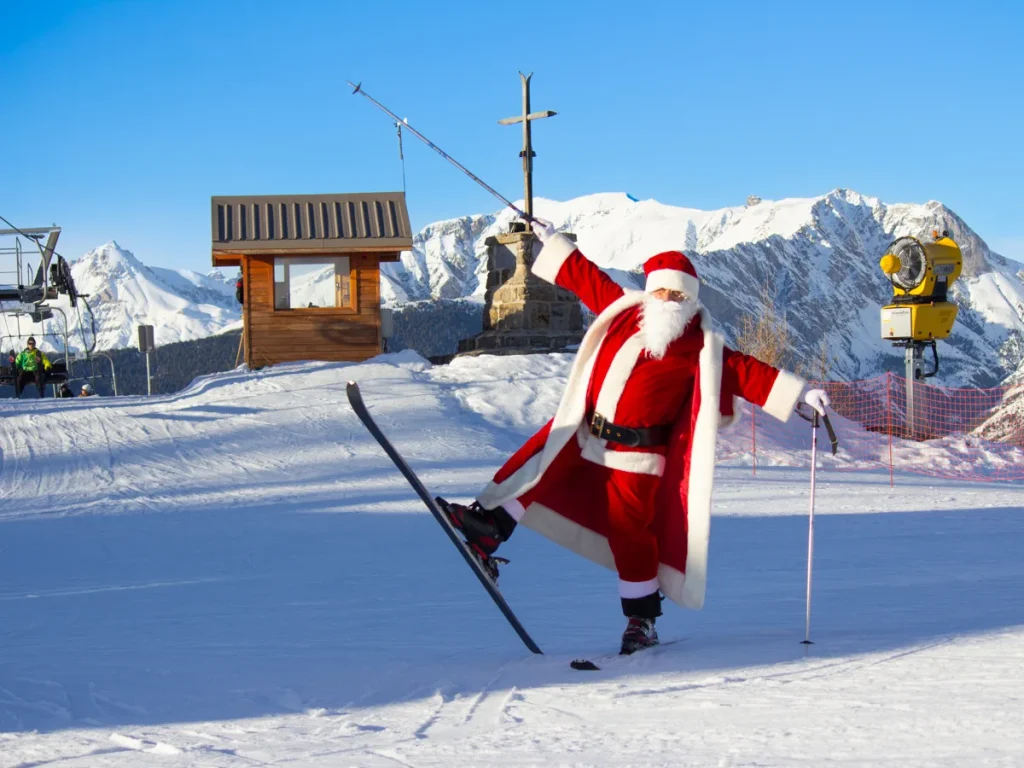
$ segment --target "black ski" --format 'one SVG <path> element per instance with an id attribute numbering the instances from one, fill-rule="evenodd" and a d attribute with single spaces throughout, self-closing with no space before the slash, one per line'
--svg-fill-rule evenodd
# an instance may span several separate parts
<path id="1" fill-rule="evenodd" d="M 482 566 L 439 508 L 437 504 L 416 475 L 384 435 L 369 413 L 363 401 L 357 383 L 349 381 L 347 385 L 347 396 L 356 415 L 373 436 L 406 479 L 458 549 L 494 602 L 529 650 L 537 654 L 543 653 L 516 617 Z"/>
<path id="2" fill-rule="evenodd" d="M 620 654 L 606 654 L 602 656 L 596 656 L 594 659 L 604 664 L 635 659 L 639 656 L 642 657 L 657 655 L 658 649 L 673 645 L 683 641 L 683 639 L 676 639 L 664 642 L 650 648 L 642 649 L 628 655 Z M 581 671 L 599 671 L 603 668 L 593 660 L 582 658 L 570 661 L 570 668 Z"/>

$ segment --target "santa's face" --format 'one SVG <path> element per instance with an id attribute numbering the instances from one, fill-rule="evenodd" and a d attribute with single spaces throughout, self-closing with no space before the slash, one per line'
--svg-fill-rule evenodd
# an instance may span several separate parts
<path id="1" fill-rule="evenodd" d="M 662 359 L 671 343 L 682 335 L 690 321 L 699 310 L 700 306 L 698 302 L 687 297 L 679 291 L 668 289 L 658 289 L 645 295 L 640 311 L 639 326 L 644 342 L 644 347 L 654 359 Z"/>

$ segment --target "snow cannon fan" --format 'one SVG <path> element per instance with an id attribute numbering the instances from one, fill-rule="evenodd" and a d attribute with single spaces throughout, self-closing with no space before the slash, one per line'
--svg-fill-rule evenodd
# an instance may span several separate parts
<path id="1" fill-rule="evenodd" d="M 890 280 L 894 293 L 891 303 L 881 308 L 881 337 L 905 349 L 906 391 L 906 429 L 909 437 L 924 439 L 927 435 L 926 414 L 918 412 L 915 382 L 923 378 L 935 376 L 940 368 L 935 340 L 947 338 L 951 333 L 957 314 L 958 307 L 947 299 L 948 288 L 962 273 L 962 255 L 960 249 L 947 233 L 933 232 L 933 241 L 925 244 L 913 237 L 898 238 L 887 250 L 880 262 L 880 267 Z M 923 353 L 926 346 L 931 348 L 934 364 L 933 370 L 925 372 L 923 364 Z"/>
<path id="2" fill-rule="evenodd" d="M 936 339 L 945 339 L 950 335 L 957 315 L 957 305 L 946 300 L 948 288 L 960 275 L 962 267 L 962 256 L 959 248 L 945 231 L 939 236 L 936 231 L 934 242 L 924 243 L 913 237 L 900 237 L 887 250 L 880 262 L 880 267 L 890 280 L 894 293 L 892 302 L 881 309 L 881 337 L 899 343 L 915 342 L 932 343 Z"/>

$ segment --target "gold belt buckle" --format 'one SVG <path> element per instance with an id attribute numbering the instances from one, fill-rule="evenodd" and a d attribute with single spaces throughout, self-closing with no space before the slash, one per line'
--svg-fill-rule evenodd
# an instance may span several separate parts
<path id="1" fill-rule="evenodd" d="M 606 419 L 600 414 L 595 412 L 594 416 L 592 418 L 590 428 L 590 433 L 594 436 L 601 437 L 605 427 Z"/>

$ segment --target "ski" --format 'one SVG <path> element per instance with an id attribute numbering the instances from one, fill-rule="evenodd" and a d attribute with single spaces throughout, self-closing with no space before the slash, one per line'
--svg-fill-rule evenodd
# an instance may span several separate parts
<path id="1" fill-rule="evenodd" d="M 600 662 L 605 665 L 617 661 L 634 660 L 638 657 L 643 658 L 657 654 L 658 650 L 682 642 L 682 638 L 660 643 L 656 646 L 636 651 L 632 654 L 626 654 L 612 653 L 593 657 L 594 660 L 583 658 L 574 659 L 570 664 L 571 669 L 582 671 L 600 671 L 603 667 L 594 662 Z"/>
<path id="2" fill-rule="evenodd" d="M 356 415 L 396 466 L 457 548 L 506 619 L 529 650 L 536 654 L 542 654 L 541 650 L 527 632 L 509 606 L 477 558 L 458 534 L 433 498 L 416 475 L 386 437 L 369 413 L 363 400 L 358 386 L 355 382 L 349 381 L 346 390 L 348 399 Z"/>

